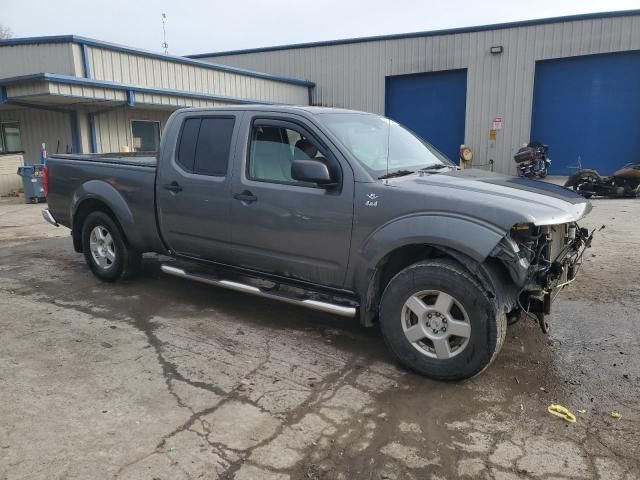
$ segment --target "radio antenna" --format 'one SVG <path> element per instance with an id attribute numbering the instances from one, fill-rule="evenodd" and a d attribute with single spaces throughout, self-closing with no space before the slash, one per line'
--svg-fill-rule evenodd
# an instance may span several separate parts
<path id="1" fill-rule="evenodd" d="M 386 167 L 385 184 L 388 185 L 389 181 L 389 166 L 390 144 L 390 134 L 391 120 L 388 118 L 386 118 L 387 126 L 387 144 Z M 390 59 L 390 75 L 389 82 L 393 81 L 392 80 L 393 74 L 393 58 Z"/>
<path id="2" fill-rule="evenodd" d="M 168 45 L 167 41 L 166 28 L 167 18 L 166 13 L 162 13 L 161 17 L 163 32 L 163 38 L 162 47 L 164 50 L 164 54 L 168 56 Z"/>

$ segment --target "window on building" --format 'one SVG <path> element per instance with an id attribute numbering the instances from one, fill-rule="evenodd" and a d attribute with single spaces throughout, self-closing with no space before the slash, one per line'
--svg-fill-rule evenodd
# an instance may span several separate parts
<path id="1" fill-rule="evenodd" d="M 16 122 L 0 123 L 0 152 L 4 153 L 9 152 L 18 152 L 22 151 L 21 137 L 20 132 L 20 125 Z"/>
<path id="2" fill-rule="evenodd" d="M 131 120 L 131 127 L 133 142 L 133 150 L 136 152 L 154 152 L 159 150 L 160 140 L 160 122 L 155 121 L 137 120 Z"/>
<path id="3" fill-rule="evenodd" d="M 189 118 L 184 122 L 177 152 L 176 161 L 187 172 L 211 176 L 225 176 L 227 171 L 232 137 L 235 121 L 234 117 L 208 117 Z"/>

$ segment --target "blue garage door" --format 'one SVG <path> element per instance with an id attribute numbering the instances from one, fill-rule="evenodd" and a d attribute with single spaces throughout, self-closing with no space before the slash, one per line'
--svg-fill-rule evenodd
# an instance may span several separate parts
<path id="1" fill-rule="evenodd" d="M 425 139 L 453 160 L 458 158 L 460 145 L 464 142 L 466 103 L 467 71 L 465 69 L 386 77 L 386 115 L 404 125 Z"/>
<path id="2" fill-rule="evenodd" d="M 553 174 L 566 175 L 573 173 L 578 164 L 578 157 L 584 168 L 595 168 L 602 174 L 609 174 L 627 162 L 640 160 L 640 52 L 585 56 L 536 62 L 531 138 L 549 145 Z"/>

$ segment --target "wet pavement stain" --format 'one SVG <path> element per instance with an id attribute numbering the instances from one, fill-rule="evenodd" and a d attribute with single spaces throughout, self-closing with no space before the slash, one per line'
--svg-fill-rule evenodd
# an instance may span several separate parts
<path id="1" fill-rule="evenodd" d="M 154 255 L 145 259 L 141 277 L 122 284 L 104 284 L 93 278 L 67 238 L 34 239 L 19 245 L 0 243 L 0 411 L 0 478 L 95 478 L 158 479 L 201 478 L 249 479 L 598 478 L 638 478 L 640 453 L 639 310 L 640 261 L 620 258 L 620 251 L 608 247 L 636 232 L 618 214 L 619 225 L 607 226 L 605 244 L 597 243 L 580 279 L 560 296 L 554 315 L 554 330 L 546 338 L 532 322 L 521 322 L 510 328 L 505 346 L 494 365 L 479 377 L 460 383 L 434 382 L 397 367 L 376 329 L 366 330 L 352 321 L 164 276 Z M 578 423 L 570 425 L 545 412 L 550 403 L 561 403 L 577 414 Z M 597 201 L 594 215 L 607 218 L 613 205 Z M 618 421 L 609 415 L 614 409 L 623 415 Z M 599 272 L 601 264 L 607 265 L 607 275 Z"/>

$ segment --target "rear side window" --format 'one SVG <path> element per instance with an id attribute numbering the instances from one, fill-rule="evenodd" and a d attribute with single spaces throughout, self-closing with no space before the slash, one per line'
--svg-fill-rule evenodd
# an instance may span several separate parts
<path id="1" fill-rule="evenodd" d="M 200 118 L 190 118 L 185 121 L 183 127 L 180 139 L 176 162 L 181 165 L 183 169 L 189 172 L 193 172 L 196 146 L 201 120 Z"/>
<path id="2" fill-rule="evenodd" d="M 206 117 L 204 118 L 189 118 L 184 123 L 179 143 L 176 161 L 185 171 L 202 175 L 215 176 L 224 176 L 227 172 L 231 142 L 235 119 L 231 117 Z"/>
<path id="3" fill-rule="evenodd" d="M 231 141 L 234 125 L 234 118 L 203 118 L 200 129 L 195 155 L 194 172 L 200 174 L 215 176 L 224 176 L 227 170 Z"/>

